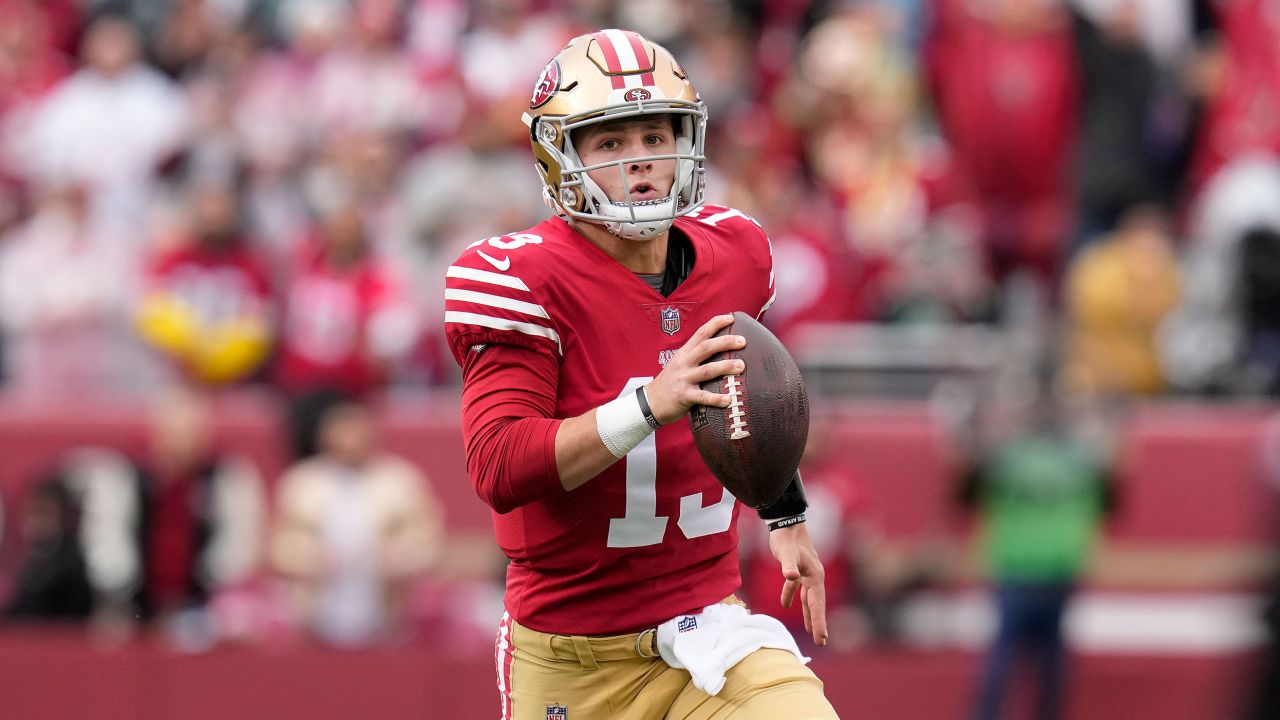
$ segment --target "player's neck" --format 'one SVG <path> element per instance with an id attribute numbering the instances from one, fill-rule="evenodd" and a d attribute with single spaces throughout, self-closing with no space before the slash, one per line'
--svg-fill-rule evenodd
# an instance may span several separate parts
<path id="1" fill-rule="evenodd" d="M 601 225 L 587 222 L 574 222 L 570 224 L 576 231 L 630 271 L 641 274 L 652 274 L 662 272 L 666 266 L 667 249 L 670 229 L 651 239 L 643 240 L 632 240 L 619 237 L 611 233 Z"/>

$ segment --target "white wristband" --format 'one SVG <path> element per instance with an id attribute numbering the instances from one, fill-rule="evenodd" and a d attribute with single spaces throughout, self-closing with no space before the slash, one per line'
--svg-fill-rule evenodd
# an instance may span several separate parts
<path id="1" fill-rule="evenodd" d="M 606 448 L 617 458 L 621 458 L 633 449 L 654 430 L 646 420 L 635 394 L 628 393 L 597 408 L 596 413 L 596 424 L 599 435 Z"/>

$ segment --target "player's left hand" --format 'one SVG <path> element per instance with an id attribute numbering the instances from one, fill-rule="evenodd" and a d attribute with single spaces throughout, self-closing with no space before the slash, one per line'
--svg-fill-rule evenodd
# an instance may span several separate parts
<path id="1" fill-rule="evenodd" d="M 781 596 L 782 607 L 790 608 L 798 590 L 800 599 L 806 631 L 810 633 L 818 646 L 826 646 L 828 639 L 824 577 L 824 570 L 804 522 L 769 532 L 769 545 L 774 557 L 780 562 L 784 581 Z"/>

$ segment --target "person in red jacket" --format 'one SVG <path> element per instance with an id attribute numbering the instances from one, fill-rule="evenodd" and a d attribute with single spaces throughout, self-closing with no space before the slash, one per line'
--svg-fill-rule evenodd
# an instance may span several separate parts
<path id="1" fill-rule="evenodd" d="M 415 309 L 398 276 L 372 253 L 366 240 L 360 206 L 354 196 L 343 198 L 326 212 L 314 238 L 300 249 L 284 302 L 279 355 L 274 373 L 277 384 L 294 398 L 315 390 L 334 390 L 356 397 L 384 384 L 395 361 L 410 351 L 417 340 L 418 321 Z"/>

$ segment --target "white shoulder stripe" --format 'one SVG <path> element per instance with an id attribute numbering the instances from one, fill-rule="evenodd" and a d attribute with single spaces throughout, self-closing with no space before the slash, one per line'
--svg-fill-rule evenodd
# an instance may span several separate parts
<path id="1" fill-rule="evenodd" d="M 451 300 L 466 302 L 509 310 L 546 319 L 550 319 L 543 307 L 539 305 L 490 294 L 458 289 L 446 289 L 445 296 L 446 301 Z"/>
<path id="2" fill-rule="evenodd" d="M 445 323 L 468 324 L 502 330 L 513 330 L 527 335 L 543 337 L 555 342 L 560 353 L 564 354 L 558 333 L 554 329 L 540 325 L 466 312 L 446 311 L 445 316 Z"/>
<path id="3" fill-rule="evenodd" d="M 458 278 L 496 285 L 524 291 L 529 291 L 528 287 L 518 278 L 497 273 L 458 266 L 450 266 L 447 271 L 446 277 Z"/>
<path id="4" fill-rule="evenodd" d="M 776 289 L 771 295 L 768 300 L 760 310 L 756 317 L 757 319 L 763 315 L 774 303 L 776 299 Z"/>

